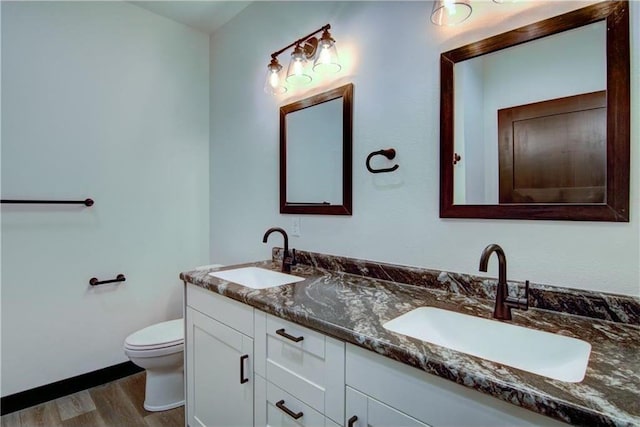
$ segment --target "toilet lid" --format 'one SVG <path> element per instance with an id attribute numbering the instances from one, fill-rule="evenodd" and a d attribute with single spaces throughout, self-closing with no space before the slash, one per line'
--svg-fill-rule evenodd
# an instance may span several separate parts
<path id="1" fill-rule="evenodd" d="M 125 341 L 125 346 L 129 348 L 139 348 L 150 349 L 160 347 L 165 347 L 182 344 L 184 341 L 184 323 L 183 319 L 177 319 L 155 324 L 135 332 L 127 337 Z"/>

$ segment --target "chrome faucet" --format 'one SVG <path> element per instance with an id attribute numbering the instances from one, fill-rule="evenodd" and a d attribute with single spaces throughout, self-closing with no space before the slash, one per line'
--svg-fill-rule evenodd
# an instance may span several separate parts
<path id="1" fill-rule="evenodd" d="M 479 270 L 485 272 L 487 271 L 488 260 L 494 251 L 498 257 L 499 269 L 499 273 L 493 317 L 500 320 L 512 320 L 511 308 L 524 310 L 528 310 L 528 301 L 529 281 L 527 280 L 525 284 L 525 294 L 523 298 L 510 297 L 508 292 L 507 279 L 507 266 L 505 253 L 499 245 L 495 244 L 489 244 L 483 251 L 480 259 Z"/>
<path id="2" fill-rule="evenodd" d="M 284 249 L 282 265 L 281 271 L 286 273 L 290 273 L 292 265 L 296 265 L 295 250 L 296 249 L 292 249 L 292 254 L 289 253 L 288 240 L 288 236 L 285 230 L 281 228 L 277 227 L 273 227 L 268 229 L 265 233 L 263 237 L 263 243 L 267 243 L 267 240 L 270 234 L 274 232 L 278 232 L 281 233 L 284 239 Z"/>

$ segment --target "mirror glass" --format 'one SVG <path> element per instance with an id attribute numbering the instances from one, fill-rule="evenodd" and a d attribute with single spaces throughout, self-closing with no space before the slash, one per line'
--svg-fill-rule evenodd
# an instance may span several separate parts
<path id="1" fill-rule="evenodd" d="M 602 2 L 455 49 L 441 54 L 441 106 L 440 217 L 454 218 L 559 219 L 568 220 L 629 221 L 629 162 L 630 110 L 629 15 L 627 2 Z"/>
<path id="2" fill-rule="evenodd" d="M 455 115 L 454 152 L 461 157 L 454 167 L 454 204 L 555 203 L 603 203 L 606 172 L 606 51 L 606 27 L 603 20 L 589 25 L 457 63 L 454 67 Z M 600 92 L 603 104 L 600 109 L 586 101 L 585 96 Z M 499 144 L 499 131 L 510 132 L 508 144 Z M 520 117 L 507 124 L 505 115 L 512 115 L 517 108 Z M 499 192 L 500 188 L 510 184 L 510 191 Z M 556 111 L 551 111 L 554 102 L 561 104 Z"/>
<path id="3" fill-rule="evenodd" d="M 287 124 L 287 158 L 286 173 L 287 177 L 286 200 L 290 203 L 301 204 L 310 203 L 322 203 L 332 205 L 341 205 L 343 199 L 342 184 L 342 99 L 335 99 L 311 107 L 289 113 L 286 118 Z"/>
<path id="4" fill-rule="evenodd" d="M 280 213 L 346 215 L 351 215 L 352 197 L 351 193 L 352 133 L 352 107 L 353 85 L 349 84 L 327 92 L 281 107 L 280 112 Z"/>

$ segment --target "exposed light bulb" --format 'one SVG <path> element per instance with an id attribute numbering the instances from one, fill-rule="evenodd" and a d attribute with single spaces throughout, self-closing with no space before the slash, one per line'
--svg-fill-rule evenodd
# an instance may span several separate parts
<path id="1" fill-rule="evenodd" d="M 324 65 L 326 65 L 330 63 L 331 59 L 331 54 L 329 51 L 329 47 L 323 45 L 321 50 L 320 48 L 320 57 L 318 61 L 319 62 Z"/>
<path id="2" fill-rule="evenodd" d="M 456 14 L 456 7 L 455 3 L 451 0 L 445 0 L 444 6 L 447 11 L 449 16 L 455 16 Z"/>
<path id="3" fill-rule="evenodd" d="M 293 74 L 294 74 L 297 76 L 301 76 L 303 73 L 303 62 L 300 58 L 296 58 L 294 64 L 294 70 Z"/>
<path id="4" fill-rule="evenodd" d="M 278 73 L 277 71 L 273 71 L 270 73 L 269 82 L 270 86 L 273 88 L 275 88 L 279 86 L 279 78 Z"/>

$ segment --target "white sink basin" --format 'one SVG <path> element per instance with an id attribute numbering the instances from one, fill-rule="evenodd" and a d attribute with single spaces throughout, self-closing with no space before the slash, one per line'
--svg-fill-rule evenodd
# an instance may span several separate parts
<path id="1" fill-rule="evenodd" d="M 255 289 L 264 289 L 302 281 L 306 279 L 300 277 L 270 270 L 257 267 L 245 267 L 243 268 L 213 272 L 209 273 L 211 276 Z"/>
<path id="2" fill-rule="evenodd" d="M 584 377 L 592 345 L 582 340 L 477 317 L 431 307 L 422 307 L 413 310 L 382 325 L 388 330 L 451 349 L 557 380 L 568 382 L 580 382 Z"/>

